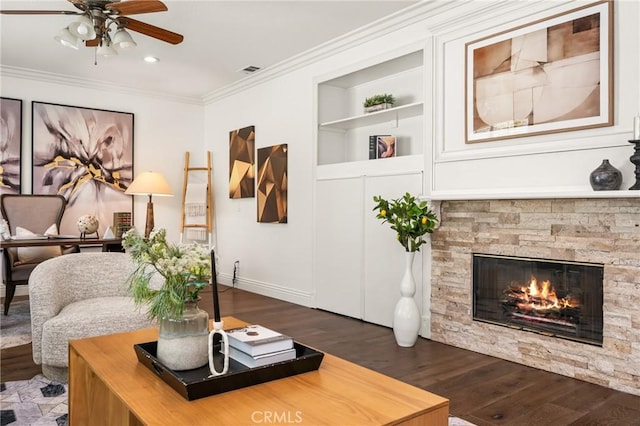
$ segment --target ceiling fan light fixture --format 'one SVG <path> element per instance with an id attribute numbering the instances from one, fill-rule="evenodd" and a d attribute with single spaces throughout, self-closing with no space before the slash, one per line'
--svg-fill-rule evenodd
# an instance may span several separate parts
<path id="1" fill-rule="evenodd" d="M 97 51 L 97 55 L 104 57 L 116 56 L 118 53 L 109 43 L 105 42 L 104 42 L 98 47 Z"/>
<path id="2" fill-rule="evenodd" d="M 86 15 L 82 15 L 75 21 L 70 24 L 68 28 L 71 34 L 80 39 L 85 41 L 94 39 L 96 36 L 96 32 L 94 28 L 94 24 L 92 20 Z"/>
<path id="3" fill-rule="evenodd" d="M 80 40 L 76 37 L 69 31 L 68 26 L 59 31 L 57 35 L 53 37 L 57 41 L 64 46 L 71 48 L 78 51 Z"/>
<path id="4" fill-rule="evenodd" d="M 136 43 L 131 36 L 125 29 L 120 27 L 115 33 L 111 44 L 117 48 L 123 49 L 132 48 L 138 45 Z"/>

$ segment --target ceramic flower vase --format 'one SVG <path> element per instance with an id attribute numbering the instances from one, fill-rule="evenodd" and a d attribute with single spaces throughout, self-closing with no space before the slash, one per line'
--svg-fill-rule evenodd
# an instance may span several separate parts
<path id="1" fill-rule="evenodd" d="M 199 309 L 197 300 L 187 300 L 184 306 L 182 318 L 164 318 L 159 320 L 159 334 L 157 346 L 157 358 L 168 368 L 175 371 L 195 369 L 208 364 L 209 315 L 206 311 Z"/>
<path id="2" fill-rule="evenodd" d="M 405 269 L 403 277 L 400 284 L 400 290 L 401 296 L 395 307 L 393 319 L 393 329 L 395 338 L 398 346 L 405 347 L 411 347 L 415 344 L 417 340 L 421 322 L 419 309 L 413 297 L 416 291 L 416 283 L 413 274 L 413 264 L 415 256 L 415 252 L 405 252 Z"/>

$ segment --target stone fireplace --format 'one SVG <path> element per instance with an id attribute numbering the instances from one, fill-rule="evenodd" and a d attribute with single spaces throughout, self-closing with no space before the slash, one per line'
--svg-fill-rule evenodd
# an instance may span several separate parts
<path id="1" fill-rule="evenodd" d="M 472 269 L 473 319 L 574 341 L 602 346 L 603 312 L 603 265 L 555 260 L 528 258 L 474 253 Z"/>
<path id="2" fill-rule="evenodd" d="M 441 205 L 441 224 L 431 236 L 432 257 L 431 274 L 431 339 L 440 342 L 590 382 L 640 396 L 640 198 L 613 198 L 608 199 L 564 199 L 443 201 Z M 518 297 L 524 297 L 525 287 L 543 291 L 545 280 L 561 300 L 556 306 L 577 305 L 570 309 L 553 308 L 558 312 L 545 313 L 513 309 Z M 507 284 L 483 290 L 492 301 L 479 312 L 474 287 L 474 265 L 485 280 L 510 280 Z M 489 258 L 489 267 L 498 267 L 499 273 L 478 270 L 479 254 Z M 518 273 L 504 259 L 524 259 L 523 270 Z M 573 330 L 588 324 L 586 336 Z M 550 329 L 539 328 L 545 319 L 549 319 Z M 584 299 L 584 290 L 595 293 Z M 495 315 L 490 318 L 477 318 L 478 312 L 485 316 Z M 501 314 L 511 308 L 505 319 Z"/>

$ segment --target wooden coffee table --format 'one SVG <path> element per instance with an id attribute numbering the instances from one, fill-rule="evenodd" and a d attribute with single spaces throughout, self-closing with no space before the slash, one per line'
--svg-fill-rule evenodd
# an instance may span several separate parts
<path id="1" fill-rule="evenodd" d="M 143 330 L 71 341 L 69 353 L 69 420 L 71 425 L 235 425 L 253 424 L 366 425 L 373 424 L 448 425 L 449 400 L 326 353 L 318 370 L 191 401 L 185 399 L 144 365 L 138 362 L 133 345 L 157 340 L 157 327 Z M 225 317 L 225 328 L 236 328 L 247 324 L 232 317 Z"/>

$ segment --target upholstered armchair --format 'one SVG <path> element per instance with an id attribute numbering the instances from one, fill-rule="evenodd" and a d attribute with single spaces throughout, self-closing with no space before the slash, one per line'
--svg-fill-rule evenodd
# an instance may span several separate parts
<path id="1" fill-rule="evenodd" d="M 68 344 L 70 340 L 129 331 L 149 327 L 153 325 L 148 319 L 145 307 L 138 308 L 128 293 L 127 279 L 135 267 L 128 254 L 112 252 L 78 253 L 52 258 L 41 263 L 33 270 L 29 279 L 29 296 L 31 311 L 32 343 L 33 358 L 35 363 L 42 366 L 43 374 L 49 379 L 64 382 L 68 381 Z"/>
<path id="2" fill-rule="evenodd" d="M 4 194 L 0 196 L 0 208 L 3 218 L 7 221 L 11 235 L 27 238 L 31 235 L 58 234 L 61 220 L 66 206 L 65 197 L 58 195 Z M 4 315 L 8 314 L 10 304 L 14 296 L 17 285 L 27 285 L 30 272 L 42 261 L 59 255 L 80 251 L 77 246 L 51 246 L 43 247 L 3 248 L 4 278 L 6 289 L 4 308 Z"/>

